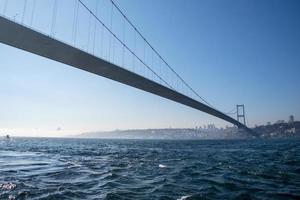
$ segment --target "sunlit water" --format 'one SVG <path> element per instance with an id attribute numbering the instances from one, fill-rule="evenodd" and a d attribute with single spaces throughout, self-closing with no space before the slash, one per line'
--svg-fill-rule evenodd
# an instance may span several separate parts
<path id="1" fill-rule="evenodd" d="M 0 199 L 176 199 L 300 199 L 300 139 L 280 140 L 245 140 L 227 141 L 223 140 L 199 141 L 117 140 L 73 139 L 55 139 L 17 138 L 9 141 L 0 139 Z"/>

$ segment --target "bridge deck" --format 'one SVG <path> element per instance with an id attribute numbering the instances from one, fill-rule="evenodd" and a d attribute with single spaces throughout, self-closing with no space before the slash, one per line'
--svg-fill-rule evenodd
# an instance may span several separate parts
<path id="1" fill-rule="evenodd" d="M 21 25 L 0 16 L 0 42 L 47 58 L 69 65 L 82 70 L 102 76 L 107 78 L 154 94 L 179 103 L 204 112 L 236 125 L 241 128 L 248 128 L 236 120 L 215 109 L 193 99 L 180 93 L 155 82 L 104 60 L 94 56 L 79 49 L 45 35 L 29 28 Z"/>

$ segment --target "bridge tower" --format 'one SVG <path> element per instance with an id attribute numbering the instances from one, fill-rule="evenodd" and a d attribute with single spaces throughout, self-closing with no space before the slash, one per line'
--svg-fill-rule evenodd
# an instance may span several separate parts
<path id="1" fill-rule="evenodd" d="M 246 126 L 245 111 L 245 109 L 244 104 L 240 104 L 242 105 L 237 105 L 236 109 L 237 107 L 237 121 L 239 121 L 240 123 L 240 119 L 244 121 L 241 122 L 242 123 Z"/>

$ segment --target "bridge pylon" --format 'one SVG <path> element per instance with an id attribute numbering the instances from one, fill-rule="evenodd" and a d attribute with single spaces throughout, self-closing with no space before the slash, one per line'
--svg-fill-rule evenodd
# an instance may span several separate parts
<path id="1" fill-rule="evenodd" d="M 237 113 L 237 121 L 241 122 L 242 123 L 246 126 L 245 110 L 245 108 L 244 104 L 242 104 L 238 105 L 240 104 L 236 105 Z M 241 120 L 243 121 L 240 121 Z"/>

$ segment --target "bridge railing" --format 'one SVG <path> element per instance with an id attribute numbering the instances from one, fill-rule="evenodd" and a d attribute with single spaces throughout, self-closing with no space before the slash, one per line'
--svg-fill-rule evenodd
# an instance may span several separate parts
<path id="1" fill-rule="evenodd" d="M 70 0 L 66 1 L 56 0 L 0 0 L 0 14 L 10 20 L 28 27 L 65 43 L 69 44 L 86 52 L 100 58 L 145 77 L 169 88 L 177 91 L 196 100 L 207 102 L 198 95 L 175 71 L 133 24 L 128 18 L 112 0 Z"/>

